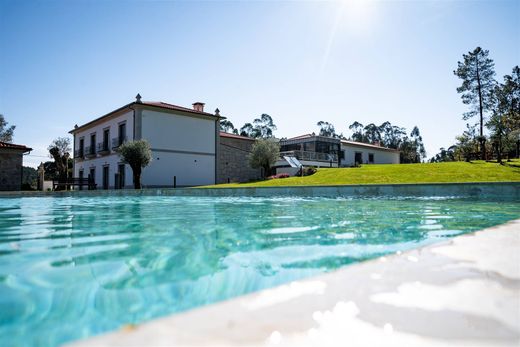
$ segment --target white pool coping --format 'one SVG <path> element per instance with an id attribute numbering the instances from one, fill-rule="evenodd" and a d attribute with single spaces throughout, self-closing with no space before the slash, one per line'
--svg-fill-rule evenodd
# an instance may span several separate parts
<path id="1" fill-rule="evenodd" d="M 502 225 L 449 239 L 445 242 L 348 266 L 332 272 L 178 314 L 156 319 L 140 325 L 124 327 L 118 331 L 73 342 L 68 347 L 97 346 L 376 346 L 520 346 L 520 219 Z"/>

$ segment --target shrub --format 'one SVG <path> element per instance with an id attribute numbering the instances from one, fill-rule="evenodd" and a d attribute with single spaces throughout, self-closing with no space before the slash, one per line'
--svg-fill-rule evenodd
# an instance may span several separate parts
<path id="1" fill-rule="evenodd" d="M 268 177 L 268 179 L 279 179 L 291 177 L 290 176 L 288 173 L 281 173 L 279 174 L 273 175 Z"/>

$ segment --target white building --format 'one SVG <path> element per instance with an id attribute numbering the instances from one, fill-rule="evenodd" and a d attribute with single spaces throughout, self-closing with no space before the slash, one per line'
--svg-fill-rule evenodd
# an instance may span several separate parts
<path id="1" fill-rule="evenodd" d="M 121 162 L 116 150 L 124 141 L 144 139 L 148 141 L 152 150 L 153 161 L 142 172 L 142 187 L 170 187 L 174 185 L 174 178 L 177 186 L 196 186 L 216 183 L 220 117 L 217 109 L 215 114 L 204 112 L 204 103 L 195 102 L 192 109 L 166 103 L 142 101 L 138 94 L 135 102 L 130 103 L 70 131 L 74 138 L 74 177 L 84 178 L 93 177 L 98 189 L 125 188 L 133 187 L 132 169 Z"/>
<path id="2" fill-rule="evenodd" d="M 293 174 L 299 169 L 292 168 L 288 162 L 283 157 L 296 157 L 303 166 L 327 167 L 349 167 L 358 164 L 400 164 L 400 152 L 397 150 L 380 146 L 376 144 L 370 144 L 310 134 L 306 134 L 295 138 L 283 139 L 280 142 L 280 158 L 275 165 L 278 173 L 285 172 Z"/>
<path id="3" fill-rule="evenodd" d="M 341 140 L 340 167 L 346 167 L 353 166 L 357 163 L 362 164 L 400 164 L 400 152 L 399 150 L 383 147 L 377 144 L 371 144 L 356 142 L 355 141 Z"/>

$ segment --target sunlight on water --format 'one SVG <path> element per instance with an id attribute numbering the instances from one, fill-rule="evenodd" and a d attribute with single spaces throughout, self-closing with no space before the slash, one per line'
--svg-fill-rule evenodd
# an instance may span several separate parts
<path id="1" fill-rule="evenodd" d="M 130 323 L 135 323 L 325 272 L 354 262 L 416 247 L 457 235 L 520 218 L 520 204 L 512 202 L 475 201 L 456 199 L 408 199 L 246 198 L 135 197 L 77 197 L 73 198 L 18 198 L 0 199 L 0 340 L 3 346 L 53 346 L 68 341 L 109 331 Z"/>

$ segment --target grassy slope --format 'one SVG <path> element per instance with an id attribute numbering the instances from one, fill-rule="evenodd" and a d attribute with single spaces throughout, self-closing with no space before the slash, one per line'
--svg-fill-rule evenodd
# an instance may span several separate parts
<path id="1" fill-rule="evenodd" d="M 408 164 L 364 165 L 359 168 L 320 169 L 313 175 L 301 178 L 295 177 L 239 184 L 223 184 L 210 187 L 248 187 L 281 186 L 322 185 L 376 184 L 411 183 L 471 182 L 488 182 L 511 181 L 520 181 L 520 162 L 519 160 L 501 165 L 479 161 L 469 163 L 463 162 Z"/>

